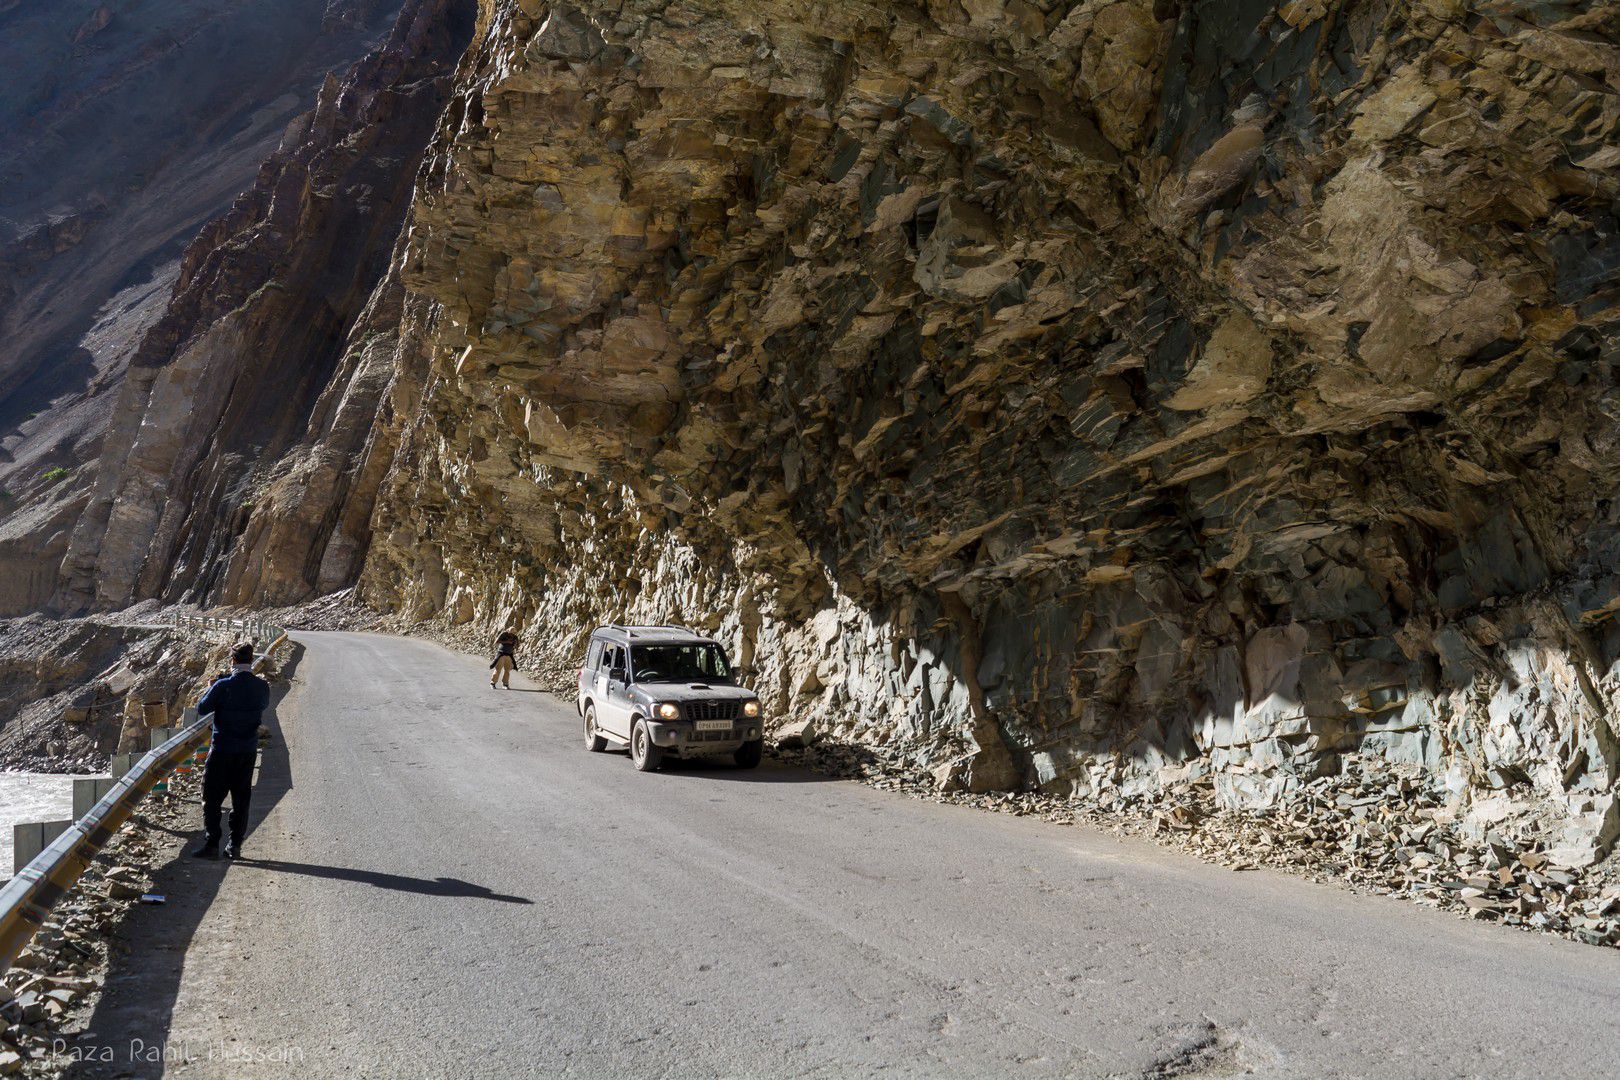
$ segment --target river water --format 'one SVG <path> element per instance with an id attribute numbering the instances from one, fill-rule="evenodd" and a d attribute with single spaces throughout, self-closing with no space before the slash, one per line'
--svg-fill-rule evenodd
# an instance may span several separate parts
<path id="1" fill-rule="evenodd" d="M 13 825 L 23 822 L 62 820 L 72 817 L 72 783 L 74 775 L 0 771 L 0 882 L 12 877 L 13 853 Z"/>

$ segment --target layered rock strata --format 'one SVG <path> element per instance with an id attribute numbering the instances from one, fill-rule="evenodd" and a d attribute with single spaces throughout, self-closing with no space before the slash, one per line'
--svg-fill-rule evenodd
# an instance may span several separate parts
<path id="1" fill-rule="evenodd" d="M 148 597 L 206 596 L 227 602 L 293 602 L 347 584 L 359 569 L 377 478 L 365 481 L 367 449 L 380 432 L 379 414 L 400 359 L 396 333 L 404 295 L 385 281 L 419 161 L 448 92 L 448 74 L 472 30 L 472 5 L 454 0 L 418 0 L 407 5 L 386 43 L 342 78 L 328 79 L 313 110 L 289 127 L 280 149 L 266 161 L 255 184 L 186 251 L 169 306 L 133 356 L 88 503 L 75 521 L 53 604 L 59 610 L 118 607 Z"/>
<path id="2" fill-rule="evenodd" d="M 168 301 L 181 252 L 202 225 L 231 206 L 296 117 L 309 109 L 327 71 L 346 68 L 388 30 L 400 0 L 154 0 L 137 4 L 54 0 L 50 3 L 0 4 L 0 615 L 23 614 L 46 605 L 113 415 L 130 355 Z"/>
<path id="3" fill-rule="evenodd" d="M 543 648 L 574 656 L 590 624 L 613 618 L 686 621 L 721 633 L 781 714 L 902 750 L 972 788 L 1027 784 L 1078 795 L 1208 769 L 1231 804 L 1267 803 L 1356 753 L 1420 764 L 1456 804 L 1545 800 L 1601 848 L 1615 830 L 1616 544 L 1616 125 L 1620 120 L 1620 15 L 1613 5 L 1087 3 L 521 2 L 488 3 L 418 191 L 403 281 L 433 302 L 423 403 L 386 483 L 360 593 L 370 602 L 483 626 L 520 623 Z"/>
<path id="4" fill-rule="evenodd" d="M 108 755 L 140 745 L 146 728 L 166 726 L 195 700 L 186 698 L 191 682 L 202 673 L 204 656 L 171 630 L 157 629 L 129 618 L 52 620 L 32 615 L 24 619 L 0 620 L 0 715 L 7 719 L 0 731 L 0 760 L 5 767 L 89 773 L 106 767 Z"/>

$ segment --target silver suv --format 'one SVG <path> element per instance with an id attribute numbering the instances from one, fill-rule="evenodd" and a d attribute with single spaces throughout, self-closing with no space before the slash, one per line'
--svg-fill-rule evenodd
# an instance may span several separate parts
<path id="1" fill-rule="evenodd" d="M 762 758 L 763 716 L 758 696 L 735 683 L 723 648 L 713 640 L 681 626 L 606 626 L 592 632 L 584 666 L 579 669 L 577 708 L 583 719 L 586 745 L 591 752 L 603 752 L 610 742 L 627 745 L 637 770 L 658 770 L 666 754 L 681 757 L 731 755 L 739 767 L 754 768 Z"/>

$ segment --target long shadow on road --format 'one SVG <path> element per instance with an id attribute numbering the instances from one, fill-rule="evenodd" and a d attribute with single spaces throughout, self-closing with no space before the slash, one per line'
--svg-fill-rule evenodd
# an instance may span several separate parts
<path id="1" fill-rule="evenodd" d="M 225 875 L 228 863 L 194 860 L 187 855 L 201 834 L 200 799 L 186 800 L 197 827 L 180 832 L 147 820 L 146 827 L 184 839 L 184 844 L 172 850 L 169 863 L 155 870 L 152 891 L 168 897 L 163 906 L 131 908 L 109 943 L 109 967 L 104 990 L 83 1032 L 70 1038 L 64 1053 L 72 1062 L 62 1075 L 75 1078 L 156 1077 L 164 1075 L 164 1062 L 135 1059 L 132 1046 L 162 1047 L 169 1032 L 188 948 Z M 270 737 L 260 753 L 258 776 L 252 794 L 249 834 L 293 787 L 290 761 L 278 714 L 304 652 L 295 642 L 293 656 L 283 668 L 263 720 Z M 117 1063 L 95 1058 L 105 1050 L 112 1050 Z"/>
<path id="2" fill-rule="evenodd" d="M 259 869 L 298 874 L 327 879 L 351 881 L 390 890 L 433 896 L 480 899 L 519 904 L 533 904 L 532 899 L 496 893 L 488 888 L 450 877 L 420 878 L 375 871 L 274 860 L 259 860 L 248 858 L 238 865 L 244 868 Z"/>

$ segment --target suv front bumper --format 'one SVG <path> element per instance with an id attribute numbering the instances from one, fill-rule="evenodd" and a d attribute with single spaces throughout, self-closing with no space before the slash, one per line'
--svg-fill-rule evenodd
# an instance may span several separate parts
<path id="1" fill-rule="evenodd" d="M 732 724 L 728 730 L 697 731 L 691 722 L 648 722 L 648 733 L 655 746 L 694 754 L 723 753 L 734 752 L 746 743 L 761 738 L 762 727 L 756 720 Z"/>

